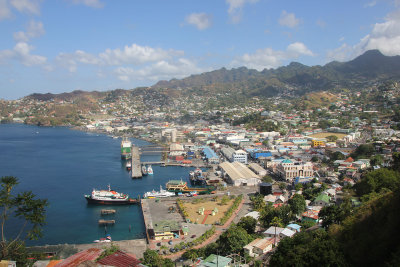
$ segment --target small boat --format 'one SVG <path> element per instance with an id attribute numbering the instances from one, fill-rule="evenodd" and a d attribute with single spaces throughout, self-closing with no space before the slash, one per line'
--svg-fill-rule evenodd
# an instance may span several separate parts
<path id="1" fill-rule="evenodd" d="M 129 172 L 131 170 L 132 166 L 132 162 L 131 161 L 127 161 L 126 164 L 126 168 Z"/>
<path id="2" fill-rule="evenodd" d="M 147 169 L 145 165 L 142 165 L 142 175 L 145 175 L 143 176 L 148 175 L 148 173 Z"/>
<path id="3" fill-rule="evenodd" d="M 149 175 L 153 175 L 153 170 L 150 164 L 147 169 L 148 176 Z"/>
<path id="4" fill-rule="evenodd" d="M 97 243 L 104 243 L 111 242 L 112 240 L 110 235 L 109 234 L 104 238 L 100 238 L 99 240 L 95 240 L 92 242 Z"/>

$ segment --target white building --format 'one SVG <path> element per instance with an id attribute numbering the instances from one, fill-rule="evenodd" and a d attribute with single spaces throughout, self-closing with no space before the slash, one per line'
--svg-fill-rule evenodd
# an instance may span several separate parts
<path id="1" fill-rule="evenodd" d="M 233 153 L 232 161 L 235 162 L 240 162 L 244 164 L 247 164 L 247 152 L 246 152 L 243 150 L 238 150 Z"/>
<path id="2" fill-rule="evenodd" d="M 274 242 L 273 239 L 264 238 L 264 239 L 257 238 L 250 243 L 244 247 L 244 250 L 248 252 L 249 256 L 253 257 L 257 257 L 262 255 L 272 250 L 272 246 Z"/>

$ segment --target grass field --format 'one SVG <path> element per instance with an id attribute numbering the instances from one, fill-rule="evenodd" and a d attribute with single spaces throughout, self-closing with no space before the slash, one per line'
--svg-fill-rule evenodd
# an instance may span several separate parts
<path id="1" fill-rule="evenodd" d="M 204 198 L 202 202 L 197 203 L 193 203 L 193 201 L 189 202 L 183 202 L 183 205 L 188 213 L 188 218 L 191 222 L 201 224 L 206 215 L 200 215 L 198 212 L 200 208 L 204 207 L 205 210 L 213 210 L 216 206 L 218 210 L 218 212 L 215 216 L 209 215 L 206 220 L 204 224 L 213 224 L 221 219 L 224 215 L 224 214 L 232 204 L 234 200 L 229 200 L 229 202 L 225 205 L 221 205 L 220 202 L 221 197 L 220 199 L 219 197 L 217 201 L 214 201 L 210 198 Z"/>
<path id="2" fill-rule="evenodd" d="M 339 133 L 335 133 L 324 132 L 320 133 L 317 133 L 312 135 L 308 135 L 311 137 L 320 138 L 326 138 L 328 136 L 337 136 L 339 141 L 340 140 L 348 134 Z"/>

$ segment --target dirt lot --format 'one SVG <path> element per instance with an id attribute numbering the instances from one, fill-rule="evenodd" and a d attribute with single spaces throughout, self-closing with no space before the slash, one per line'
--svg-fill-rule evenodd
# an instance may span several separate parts
<path id="1" fill-rule="evenodd" d="M 312 135 L 310 135 L 310 137 L 321 138 L 326 138 L 328 136 L 337 136 L 339 140 L 343 138 L 343 137 L 347 135 L 348 134 L 338 133 L 334 133 L 325 132 L 321 133 L 317 133 Z"/>
<path id="2" fill-rule="evenodd" d="M 225 205 L 221 205 L 220 203 L 221 197 L 218 197 L 217 201 L 214 201 L 210 198 L 204 198 L 204 200 L 199 203 L 194 202 L 194 200 L 190 201 L 186 201 L 184 202 L 184 206 L 187 211 L 188 212 L 190 221 L 194 223 L 202 224 L 203 221 L 206 215 L 201 215 L 198 213 L 199 209 L 203 207 L 206 211 L 212 211 L 215 207 L 218 209 L 218 213 L 215 216 L 209 215 L 204 223 L 205 224 L 213 224 L 221 219 L 224 215 L 224 214 L 232 204 L 234 200 L 229 200 L 229 202 Z"/>

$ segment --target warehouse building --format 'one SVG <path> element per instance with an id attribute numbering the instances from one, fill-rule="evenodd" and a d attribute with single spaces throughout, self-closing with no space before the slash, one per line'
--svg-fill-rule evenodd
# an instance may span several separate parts
<path id="1" fill-rule="evenodd" d="M 221 168 L 223 176 L 227 181 L 229 183 L 234 185 L 235 186 L 253 186 L 257 185 L 262 182 L 261 181 L 260 177 L 243 164 L 239 162 L 234 162 L 232 163 L 228 162 L 224 162 L 219 165 L 220 169 Z"/>

